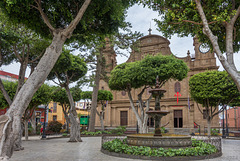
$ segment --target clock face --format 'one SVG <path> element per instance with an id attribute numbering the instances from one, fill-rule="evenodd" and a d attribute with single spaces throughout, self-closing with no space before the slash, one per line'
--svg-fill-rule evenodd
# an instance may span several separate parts
<path id="1" fill-rule="evenodd" d="M 202 43 L 201 45 L 200 43 L 199 50 L 200 52 L 205 54 L 205 53 L 209 52 L 210 48 L 208 44 L 206 43 Z"/>

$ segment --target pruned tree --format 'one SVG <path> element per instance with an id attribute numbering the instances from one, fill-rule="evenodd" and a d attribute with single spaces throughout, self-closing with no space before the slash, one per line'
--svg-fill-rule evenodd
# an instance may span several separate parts
<path id="1" fill-rule="evenodd" d="M 71 126 L 70 134 L 70 138 L 69 142 L 81 142 L 80 129 L 80 122 L 78 117 L 77 114 L 73 97 L 69 87 L 70 83 L 76 82 L 78 80 L 85 75 L 87 71 L 87 67 L 83 59 L 82 59 L 78 56 L 72 55 L 69 50 L 63 50 L 63 52 L 56 63 L 49 75 L 47 79 L 51 80 L 57 84 L 61 87 L 65 89 L 68 97 L 70 107 L 69 114 L 69 118 Z"/>
<path id="2" fill-rule="evenodd" d="M 190 78 L 189 83 L 191 97 L 197 102 L 197 106 L 200 112 L 206 117 L 208 126 L 208 135 L 210 138 L 211 132 L 211 122 L 215 116 L 219 116 L 217 115 L 222 112 L 224 108 L 224 106 L 230 104 L 234 99 L 239 98 L 240 94 L 233 80 L 231 79 L 226 71 L 207 71 L 200 73 L 196 74 Z M 201 104 L 203 108 L 200 108 L 198 104 Z M 222 106 L 219 110 L 219 105 Z M 204 114 L 203 110 L 207 111 Z"/>
<path id="3" fill-rule="evenodd" d="M 52 100 L 55 102 L 59 103 L 62 107 L 63 112 L 67 123 L 67 132 L 69 132 L 69 128 L 70 120 L 69 116 L 70 106 L 69 100 L 67 95 L 66 90 L 60 87 L 56 87 L 54 90 L 54 92 L 52 96 Z M 72 92 L 73 100 L 75 101 L 79 101 L 81 98 L 81 90 L 79 88 L 73 87 L 74 88 L 70 88 L 71 94 Z"/>
<path id="4" fill-rule="evenodd" d="M 177 33 L 181 37 L 190 35 L 195 37 L 195 35 L 199 38 L 202 43 L 207 43 L 211 46 L 212 50 L 217 56 L 223 67 L 233 79 L 237 86 L 240 92 L 240 74 L 237 70 L 234 61 L 234 53 L 238 52 L 240 48 L 240 43 L 239 45 L 240 38 L 239 34 L 240 26 L 240 1 L 238 0 L 195 0 L 167 0 L 169 1 L 161 0 L 140 0 L 143 4 L 148 6 L 161 15 L 162 19 L 154 19 L 157 23 L 159 30 L 164 33 L 165 36 L 170 36 Z"/>
<path id="5" fill-rule="evenodd" d="M 97 102 L 101 104 L 100 110 L 97 110 L 96 112 L 100 119 L 101 126 L 101 130 L 104 131 L 104 119 L 105 109 L 108 103 L 109 100 L 110 102 L 113 98 L 113 96 L 111 92 L 106 90 L 99 90 L 98 93 Z M 81 93 L 81 99 L 90 100 L 92 99 L 92 91 L 85 91 Z"/>
<path id="6" fill-rule="evenodd" d="M 156 56 L 150 56 L 148 55 L 140 61 L 133 62 L 129 63 L 124 63 L 117 66 L 114 69 L 111 73 L 109 82 L 109 86 L 111 90 L 123 91 L 123 90 L 127 92 L 130 101 L 130 105 L 137 119 L 140 133 L 147 133 L 147 124 L 148 116 L 145 112 L 149 110 L 150 102 L 152 98 L 152 93 L 146 101 L 145 99 L 146 105 L 146 109 L 144 109 L 144 101 L 142 97 L 144 93 L 147 88 L 151 88 L 155 85 L 156 81 L 156 77 L 159 76 L 159 84 L 160 88 L 170 79 L 175 79 L 180 81 L 187 76 L 188 68 L 186 64 L 182 60 L 176 59 L 173 55 L 167 56 L 158 55 Z M 134 101 L 131 93 L 132 89 L 137 89 L 141 87 L 141 90 L 137 97 L 139 104 L 140 113 L 138 113 L 134 104 Z"/>

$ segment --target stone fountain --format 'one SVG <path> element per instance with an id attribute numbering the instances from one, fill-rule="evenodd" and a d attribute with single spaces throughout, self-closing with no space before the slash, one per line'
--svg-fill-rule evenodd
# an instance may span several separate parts
<path id="1" fill-rule="evenodd" d="M 162 134 L 161 131 L 161 118 L 166 115 L 170 113 L 169 111 L 162 111 L 160 107 L 160 100 L 163 95 L 166 91 L 161 89 L 160 89 L 158 77 L 157 77 L 156 81 L 156 85 L 154 89 L 153 89 L 148 92 L 152 93 L 155 98 L 155 109 L 151 111 L 147 111 L 146 113 L 152 117 L 153 119 L 154 117 L 155 125 L 155 129 L 154 134 L 138 134 L 128 135 L 127 138 L 127 144 L 134 146 L 147 146 L 155 148 L 163 147 L 164 148 L 177 148 L 190 147 L 192 144 L 191 140 L 191 136 L 185 135 L 166 134 Z"/>

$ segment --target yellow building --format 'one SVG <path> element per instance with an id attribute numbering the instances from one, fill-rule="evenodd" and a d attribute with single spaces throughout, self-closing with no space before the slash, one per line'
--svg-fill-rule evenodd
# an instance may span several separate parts
<path id="1" fill-rule="evenodd" d="M 54 102 L 50 102 L 48 106 L 50 111 L 49 110 L 48 117 L 48 122 L 55 121 L 57 121 L 63 124 L 66 122 L 66 121 L 63 110 L 62 111 L 62 106 L 58 103 Z M 77 102 L 75 103 L 76 111 L 76 112 L 82 116 L 82 115 L 87 116 L 90 114 L 89 111 L 88 109 L 87 111 L 87 105 L 85 109 L 84 102 Z M 90 102 L 89 105 L 90 107 Z"/>
<path id="2" fill-rule="evenodd" d="M 49 106 L 50 112 L 48 114 L 48 122 L 55 121 L 57 121 L 63 124 L 64 124 L 66 120 L 64 116 L 63 109 L 62 111 L 62 106 L 59 104 L 55 102 L 50 102 L 48 108 Z"/>

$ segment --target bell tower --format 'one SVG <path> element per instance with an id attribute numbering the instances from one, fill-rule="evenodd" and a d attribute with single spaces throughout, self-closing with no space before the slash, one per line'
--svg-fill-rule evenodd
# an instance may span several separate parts
<path id="1" fill-rule="evenodd" d="M 105 38 L 106 44 L 104 49 L 103 50 L 103 56 L 105 60 L 105 71 L 108 73 L 110 73 L 114 68 L 117 64 L 116 55 L 115 50 L 114 52 L 113 46 L 112 46 L 110 41 L 109 38 Z"/>
<path id="2" fill-rule="evenodd" d="M 193 44 L 195 52 L 195 55 L 192 56 L 192 60 L 193 60 L 191 63 L 193 68 L 198 69 L 196 68 L 200 69 L 200 68 L 205 70 L 208 69 L 212 69 L 216 70 L 219 68 L 216 65 L 216 59 L 214 55 L 214 52 L 211 52 L 210 48 L 208 44 L 199 42 L 197 37 L 195 36 L 193 39 L 194 43 Z"/>

